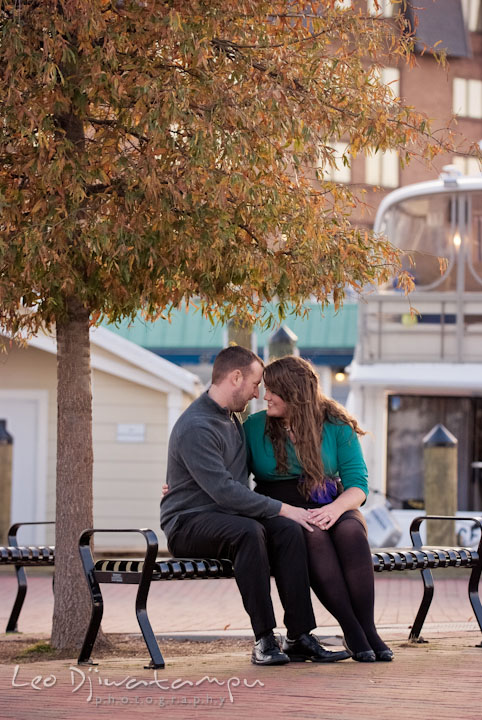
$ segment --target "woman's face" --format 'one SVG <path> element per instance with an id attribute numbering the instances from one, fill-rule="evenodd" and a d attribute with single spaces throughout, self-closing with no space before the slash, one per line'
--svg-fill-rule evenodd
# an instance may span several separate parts
<path id="1" fill-rule="evenodd" d="M 283 399 L 278 395 L 270 390 L 266 386 L 264 398 L 267 403 L 267 415 L 271 417 L 275 417 L 288 418 L 288 410 L 287 405 Z"/>

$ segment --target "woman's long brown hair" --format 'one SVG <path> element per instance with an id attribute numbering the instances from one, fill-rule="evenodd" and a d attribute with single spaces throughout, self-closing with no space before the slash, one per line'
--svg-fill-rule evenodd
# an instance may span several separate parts
<path id="1" fill-rule="evenodd" d="M 267 389 L 282 398 L 288 409 L 287 417 L 279 418 L 267 416 L 265 431 L 272 443 L 277 464 L 277 471 L 281 474 L 287 474 L 288 468 L 286 445 L 286 427 L 287 423 L 294 437 L 294 447 L 299 462 L 303 469 L 303 493 L 308 500 L 312 489 L 324 486 L 324 470 L 320 452 L 324 424 L 326 421 L 350 425 L 359 436 L 365 434 L 358 424 L 357 420 L 348 413 L 343 406 L 323 394 L 319 384 L 318 377 L 308 362 L 301 358 L 293 356 L 287 356 L 269 363 L 264 371 L 264 382 Z"/>

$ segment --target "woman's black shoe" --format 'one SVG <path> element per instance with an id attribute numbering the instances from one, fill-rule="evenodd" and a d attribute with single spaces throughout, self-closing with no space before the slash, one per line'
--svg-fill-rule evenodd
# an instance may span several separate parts
<path id="1" fill-rule="evenodd" d="M 366 651 L 352 652 L 352 659 L 359 662 L 376 662 L 376 653 L 372 650 L 364 650 Z"/>
<path id="2" fill-rule="evenodd" d="M 388 662 L 392 661 L 394 655 L 393 651 L 389 648 L 385 648 L 387 649 L 376 651 L 375 652 L 376 660 L 379 661 Z"/>
<path id="3" fill-rule="evenodd" d="M 376 653 L 372 650 L 367 650 L 356 652 L 351 651 L 347 645 L 345 640 L 342 641 L 347 651 L 351 654 L 351 658 L 356 661 L 361 662 L 375 662 L 377 658 Z"/>

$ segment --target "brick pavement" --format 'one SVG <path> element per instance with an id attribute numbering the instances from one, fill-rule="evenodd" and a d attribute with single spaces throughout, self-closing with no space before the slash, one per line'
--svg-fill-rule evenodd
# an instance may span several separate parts
<path id="1" fill-rule="evenodd" d="M 166 669 L 156 672 L 142 669 L 139 659 L 104 660 L 98 668 L 77 668 L 74 661 L 67 660 L 22 664 L 15 675 L 15 666 L 0 666 L 0 719 L 29 720 L 33 717 L 78 720 L 88 718 L 114 718 L 120 719 L 164 717 L 170 720 L 200 718 L 267 720 L 286 718 L 329 720 L 429 720 L 480 720 L 482 713 L 482 648 L 475 646 L 473 632 L 455 636 L 440 634 L 427 645 L 409 645 L 403 641 L 391 642 L 397 656 L 392 663 L 361 664 L 349 660 L 331 665 L 292 664 L 278 668 L 260 668 L 252 665 L 244 652 L 177 658 L 167 662 Z"/>
<path id="2" fill-rule="evenodd" d="M 424 634 L 430 644 L 410 645 L 405 640 L 420 599 L 421 579 L 407 575 L 376 578 L 376 617 L 381 633 L 397 653 L 393 663 L 360 664 L 350 660 L 332 665 L 295 664 L 280 668 L 258 668 L 251 665 L 247 654 L 238 652 L 168 659 L 166 668 L 156 673 L 143 669 L 140 658 L 103 660 L 98 668 L 78 670 L 73 659 L 20 665 L 14 680 L 14 665 L 0 665 L 0 720 L 40 718 L 76 719 L 112 717 L 119 719 L 162 717 L 176 719 L 204 718 L 266 720 L 282 718 L 317 718 L 321 720 L 433 720 L 482 720 L 482 640 L 466 596 L 467 582 L 460 573 L 456 578 L 437 578 L 435 598 Z M 155 633 L 170 634 L 175 630 L 182 633 L 250 634 L 248 621 L 233 580 L 153 583 L 149 609 Z M 48 635 L 53 602 L 50 577 L 42 574 L 32 577 L 21 623 L 22 632 Z M 104 586 L 106 606 L 103 627 L 106 632 L 139 632 L 133 611 L 135 587 Z M 0 579 L 0 624 L 4 628 L 15 590 L 15 579 L 2 571 Z M 314 603 L 321 634 L 338 631 L 328 613 Z M 274 592 L 277 617 L 281 619 L 280 605 Z"/>
<path id="3" fill-rule="evenodd" d="M 207 581 L 158 582 L 152 584 L 149 597 L 148 610 L 152 625 L 156 633 L 199 633 L 208 632 L 245 634 L 250 632 L 249 619 L 243 607 L 234 580 L 211 580 Z M 419 575 L 410 576 L 376 577 L 376 599 L 375 612 L 377 625 L 382 629 L 386 627 L 394 631 L 396 625 L 402 637 L 408 635 L 408 628 L 415 616 L 422 595 L 422 585 Z M 427 621 L 427 626 L 450 623 L 469 629 L 477 627 L 467 596 L 467 581 L 462 570 L 456 577 L 436 577 L 434 599 Z M 53 602 L 50 576 L 45 574 L 37 575 L 30 573 L 27 597 L 20 619 L 20 630 L 26 633 L 50 633 Z M 139 629 L 134 610 L 135 586 L 102 585 L 105 602 L 103 628 L 105 632 L 139 633 Z M 12 573 L 2 572 L 0 586 L 0 631 L 5 627 L 15 593 L 16 581 Z M 314 605 L 320 633 L 340 631 L 332 617 L 315 598 Z M 282 623 L 282 609 L 274 586 L 273 596 L 277 621 Z"/>

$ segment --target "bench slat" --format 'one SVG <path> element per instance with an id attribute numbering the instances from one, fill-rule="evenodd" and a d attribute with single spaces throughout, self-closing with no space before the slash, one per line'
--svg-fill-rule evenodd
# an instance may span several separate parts
<path id="1" fill-rule="evenodd" d="M 46 564 L 53 565 L 55 561 L 55 548 L 52 546 L 0 546 L 0 564 L 11 565 L 20 564 L 26 566 L 32 566 Z"/>
<path id="2" fill-rule="evenodd" d="M 420 548 L 390 548 L 380 549 L 372 553 L 373 568 L 375 572 L 386 572 L 431 569 L 446 567 L 464 567 L 471 568 L 478 564 L 479 558 L 477 551 L 470 548 L 437 548 L 429 546 Z M 230 578 L 234 576 L 232 562 L 226 559 L 186 558 L 168 558 L 157 560 L 154 566 L 152 581 L 219 578 Z M 99 573 L 120 573 L 124 575 L 131 573 L 140 575 L 144 564 L 142 559 L 133 560 L 125 559 L 98 559 L 94 565 L 94 571 L 99 582 L 109 582 L 109 580 L 100 580 Z"/>

